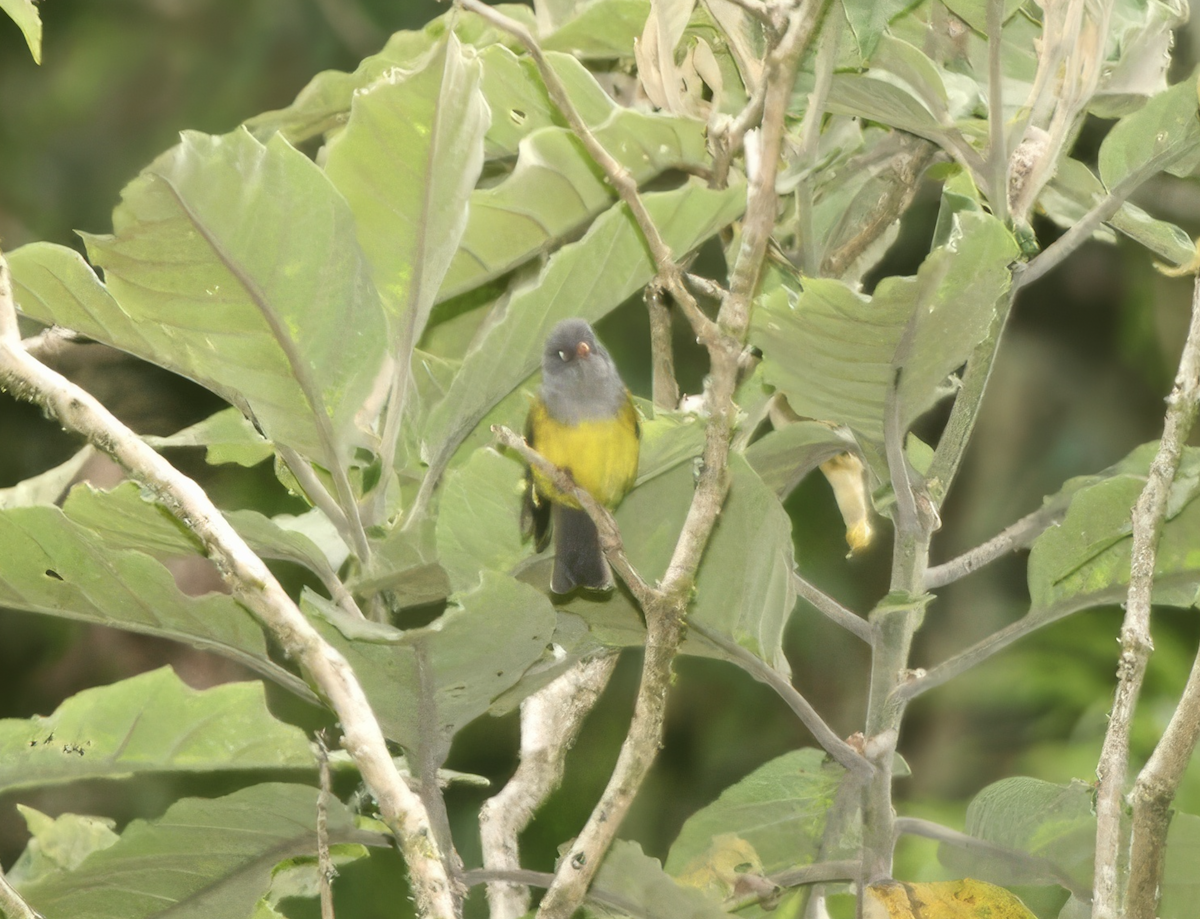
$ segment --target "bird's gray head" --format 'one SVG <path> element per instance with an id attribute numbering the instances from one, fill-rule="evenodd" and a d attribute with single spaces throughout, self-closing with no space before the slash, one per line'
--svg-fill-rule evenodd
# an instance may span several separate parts
<path id="1" fill-rule="evenodd" d="M 555 326 L 547 339 L 543 356 L 543 373 L 542 396 L 550 415 L 560 422 L 574 424 L 583 421 L 611 418 L 621 409 L 625 399 L 625 387 L 607 350 L 598 342 L 590 325 L 582 319 L 566 319 Z"/>

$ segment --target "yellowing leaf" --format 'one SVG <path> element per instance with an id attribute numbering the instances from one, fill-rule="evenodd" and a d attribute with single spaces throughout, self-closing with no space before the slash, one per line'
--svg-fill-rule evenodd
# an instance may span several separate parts
<path id="1" fill-rule="evenodd" d="M 1034 914 L 1013 894 L 1004 888 L 971 878 L 944 882 L 912 883 L 890 880 L 867 886 L 867 899 L 864 905 L 864 919 L 980 919 L 1035 919 Z"/>
<path id="2" fill-rule="evenodd" d="M 753 874 L 761 877 L 764 873 L 762 862 L 755 849 L 748 841 L 734 833 L 725 833 L 714 836 L 708 849 L 690 860 L 684 870 L 676 879 L 678 883 L 699 889 L 717 900 L 722 900 L 733 894 L 738 888 L 742 875 Z"/>

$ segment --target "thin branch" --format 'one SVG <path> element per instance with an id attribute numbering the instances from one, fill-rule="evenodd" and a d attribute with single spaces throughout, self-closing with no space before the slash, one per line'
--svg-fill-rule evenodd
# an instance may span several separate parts
<path id="1" fill-rule="evenodd" d="M 722 188 L 727 184 L 729 170 L 733 157 L 743 147 L 745 135 L 761 121 L 767 88 L 767 80 L 762 80 L 754 89 L 746 105 L 738 115 L 727 121 L 716 131 L 712 139 L 714 165 L 712 182 L 715 187 Z"/>
<path id="2" fill-rule="evenodd" d="M 1171 805 L 1194 752 L 1200 732 L 1200 651 L 1198 651 L 1180 701 L 1148 762 L 1139 775 L 1129 796 L 1132 806 L 1132 827 L 1129 881 L 1125 900 L 1128 919 L 1143 919 L 1156 913 L 1146 911 L 1157 907 L 1157 895 L 1162 885 L 1166 837 L 1172 815 Z"/>
<path id="3" fill-rule="evenodd" d="M 317 801 L 317 817 L 316 826 L 319 894 L 322 919 L 334 919 L 334 911 L 332 895 L 332 881 L 337 873 L 330 856 L 327 817 L 328 802 L 331 796 L 331 782 L 328 752 L 323 731 L 319 731 L 315 742 L 319 772 L 319 791 Z"/>
<path id="4" fill-rule="evenodd" d="M 625 553 L 619 529 L 611 513 L 588 492 L 577 485 L 569 474 L 549 461 L 528 445 L 524 439 L 505 426 L 495 424 L 491 429 L 497 443 L 515 452 L 528 464 L 536 469 L 550 481 L 557 490 L 574 498 L 597 526 L 601 545 L 608 560 L 643 606 L 654 599 L 655 591 L 640 575 L 629 561 Z"/>
<path id="5" fill-rule="evenodd" d="M 463 8 L 477 14 L 495 26 L 514 36 L 525 48 L 534 62 L 551 99 L 573 132 L 602 171 L 622 202 L 628 207 L 645 240 L 658 273 L 658 282 L 682 306 L 689 321 L 702 320 L 696 330 L 699 337 L 705 339 L 717 334 L 712 324 L 699 310 L 689 309 L 688 304 L 695 305 L 683 281 L 680 268 L 648 211 L 639 193 L 636 181 L 627 168 L 608 152 L 600 142 L 574 106 L 564 84 L 546 58 L 537 40 L 521 23 L 479 0 L 456 0 Z"/>
<path id="6" fill-rule="evenodd" d="M 797 190 L 798 200 L 800 266 L 805 275 L 814 276 L 818 270 L 813 224 L 814 196 L 812 170 L 818 159 L 820 135 L 826 103 L 832 83 L 842 29 L 843 15 L 827 16 L 817 53 L 814 87 L 808 98 L 800 129 L 800 147 L 798 154 L 804 171 Z"/>
<path id="7" fill-rule="evenodd" d="M 942 564 L 929 568 L 926 573 L 926 589 L 934 589 L 959 580 L 1009 553 L 1028 548 L 1037 537 L 1051 526 L 1059 522 L 1065 514 L 1070 498 L 1066 498 L 1045 505 L 1018 520 L 984 543 Z"/>
<path id="8" fill-rule="evenodd" d="M 799 596 L 832 621 L 844 628 L 869 645 L 874 643 L 874 632 L 870 623 L 844 606 L 797 573 L 792 572 L 792 582 Z"/>
<path id="9" fill-rule="evenodd" d="M 840 881 L 853 881 L 857 876 L 859 862 L 852 860 L 819 862 L 792 869 L 769 876 L 764 880 L 771 885 L 770 891 L 727 898 L 723 905 L 726 912 L 731 914 L 747 907 L 769 901 L 779 896 L 785 890 L 803 886 Z"/>
<path id="10" fill-rule="evenodd" d="M 60 353 L 67 344 L 86 344 L 91 341 L 75 331 L 58 326 L 51 326 L 41 332 L 22 341 L 22 345 L 27 352 L 38 359 L 43 361 Z"/>
<path id="11" fill-rule="evenodd" d="M 1118 666 L 1119 681 L 1097 769 L 1099 781 L 1096 800 L 1097 826 L 1093 915 L 1097 919 L 1109 919 L 1123 913 L 1120 880 L 1123 832 L 1121 827 L 1123 795 L 1127 774 L 1132 721 L 1152 646 L 1150 618 L 1158 544 L 1166 515 L 1169 495 L 1200 401 L 1200 276 L 1194 287 L 1191 323 L 1167 409 L 1162 439 L 1149 469 L 1146 483 L 1133 512 L 1130 576 L 1125 615 L 1120 638 L 1122 650 Z M 1154 917 L 1157 884 L 1143 874 L 1138 880 L 1149 892 L 1148 902 L 1126 901 L 1134 916 Z M 1141 840 L 1145 847 L 1165 848 L 1166 822 L 1162 824 L 1160 837 Z"/>
<path id="12" fill-rule="evenodd" d="M 45 919 L 42 915 L 31 907 L 9 883 L 2 870 L 0 870 L 0 911 L 9 919 Z"/>
<path id="13" fill-rule="evenodd" d="M 1005 298 L 1001 300 L 988 332 L 984 339 L 976 345 L 967 361 L 966 369 L 944 430 L 940 438 L 926 476 L 926 490 L 935 510 L 940 509 L 959 471 L 985 395 L 1001 340 L 1019 288 L 1018 281 L 1012 280 Z"/>
<path id="14" fill-rule="evenodd" d="M 567 753 L 610 678 L 618 659 L 618 654 L 609 654 L 579 663 L 521 703 L 521 738 L 520 761 L 517 770 L 501 791 L 483 804 L 479 817 L 484 867 L 498 872 L 520 869 L 518 838 L 548 796 L 561 785 Z M 529 912 L 530 896 L 527 884 L 499 880 L 488 883 L 487 892 L 491 919 L 517 919 Z"/>
<path id="15" fill-rule="evenodd" d="M 765 3 L 760 0 L 728 0 L 753 16 L 770 29 L 777 29 L 779 25 L 779 12 L 776 6 Z"/>
<path id="16" fill-rule="evenodd" d="M 694 621 L 689 623 L 689 628 L 722 650 L 730 660 L 757 680 L 771 687 L 789 706 L 821 746 L 841 765 L 861 780 L 873 773 L 874 767 L 860 753 L 838 736 L 786 677 L 741 645 L 700 623 Z"/>
<path id="17" fill-rule="evenodd" d="M 990 174 L 990 185 L 989 202 L 994 216 L 1003 223 L 1007 223 L 1009 218 L 1008 203 L 1008 155 L 1003 106 L 1002 31 L 1005 0 L 987 0 L 986 18 L 988 35 L 988 121 L 990 144 L 987 162 Z"/>
<path id="18" fill-rule="evenodd" d="M 425 916 L 450 919 L 457 914 L 457 897 L 430 837 L 429 816 L 397 772 L 370 704 L 349 663 L 310 624 L 259 557 L 255 555 L 196 483 L 178 471 L 88 393 L 29 356 L 21 346 L 7 263 L 0 257 L 0 383 L 16 397 L 39 404 L 66 427 L 85 436 L 96 447 L 110 456 L 147 489 L 200 540 L 235 598 L 271 630 L 285 652 L 305 667 L 343 724 L 345 748 L 353 758 L 406 858 L 419 911 Z"/>
<path id="19" fill-rule="evenodd" d="M 895 833 L 927 838 L 1005 862 L 1021 870 L 1036 872 L 1037 876 L 1028 883 L 1055 883 L 1069 891 L 1077 898 L 1085 902 L 1091 897 L 1091 889 L 1081 885 L 1056 863 L 1048 859 L 996 844 L 949 828 L 928 820 L 908 817 L 898 817 L 895 822 Z"/>
<path id="20" fill-rule="evenodd" d="M 1169 151 L 1153 157 L 1142 166 L 1117 183 L 1107 196 L 1097 203 L 1061 236 L 1026 265 L 1014 274 L 1014 287 L 1019 289 L 1039 279 L 1070 256 L 1122 207 L 1130 195 L 1142 184 L 1179 158 L 1178 151 Z"/>
<path id="21" fill-rule="evenodd" d="M 672 327 L 670 309 L 664 301 L 664 290 L 652 285 L 646 288 L 645 297 L 649 318 L 652 361 L 653 400 L 656 407 L 669 410 L 677 407 L 680 399 L 680 390 L 675 374 Z"/>
<path id="22" fill-rule="evenodd" d="M 915 672 L 891 691 L 891 698 L 897 702 L 906 702 L 945 683 L 982 662 L 1028 634 L 1082 610 L 1116 602 L 1120 599 L 1120 594 L 1114 590 L 1110 595 L 1097 593 L 1074 598 L 1046 609 L 1033 609 L 1020 619 L 1000 629 L 970 647 L 928 670 Z"/>
<path id="23" fill-rule="evenodd" d="M 293 448 L 285 445 L 275 444 L 277 452 L 308 498 L 333 524 L 347 544 L 354 547 L 356 552 L 368 552 L 365 533 L 358 527 L 353 526 L 345 511 L 330 494 L 307 461 Z M 360 555 L 361 559 L 369 558 L 369 555 Z"/>

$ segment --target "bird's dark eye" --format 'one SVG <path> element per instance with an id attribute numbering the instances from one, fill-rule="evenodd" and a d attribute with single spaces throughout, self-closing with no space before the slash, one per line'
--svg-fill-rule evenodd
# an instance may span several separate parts
<path id="1" fill-rule="evenodd" d="M 560 358 L 564 362 L 568 360 L 568 352 L 560 349 L 557 353 Z"/>

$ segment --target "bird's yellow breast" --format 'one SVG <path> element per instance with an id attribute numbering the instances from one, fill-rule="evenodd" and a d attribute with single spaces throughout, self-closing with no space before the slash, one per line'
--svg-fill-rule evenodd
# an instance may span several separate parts
<path id="1" fill-rule="evenodd" d="M 639 446 L 637 413 L 630 399 L 612 419 L 584 421 L 574 425 L 563 424 L 551 417 L 540 399 L 535 399 L 531 407 L 527 426 L 530 445 L 549 461 L 570 473 L 575 482 L 606 506 L 614 507 L 633 486 L 638 470 Z M 578 503 L 557 491 L 546 478 L 535 470 L 532 478 L 539 494 L 561 504 L 578 507 Z"/>

